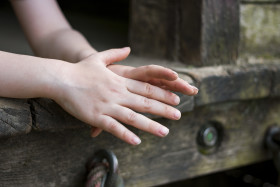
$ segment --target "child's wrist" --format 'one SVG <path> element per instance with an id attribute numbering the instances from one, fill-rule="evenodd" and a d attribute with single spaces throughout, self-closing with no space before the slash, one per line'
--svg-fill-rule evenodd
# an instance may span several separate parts
<path id="1" fill-rule="evenodd" d="M 52 99 L 56 101 L 58 99 L 62 97 L 63 93 L 63 88 L 65 73 L 71 64 L 64 61 L 58 60 L 50 60 L 53 62 L 45 62 L 48 63 L 48 67 L 43 81 L 40 93 L 40 97 L 43 97 Z"/>

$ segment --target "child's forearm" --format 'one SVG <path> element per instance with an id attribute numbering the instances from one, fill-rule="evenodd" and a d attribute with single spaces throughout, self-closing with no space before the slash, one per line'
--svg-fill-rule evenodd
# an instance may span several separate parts
<path id="1" fill-rule="evenodd" d="M 66 28 L 66 29 L 59 30 L 50 34 L 47 36 L 41 39 L 40 41 L 33 45 L 34 50 L 36 54 L 37 55 L 42 57 L 59 59 L 65 61 L 74 63 L 78 62 L 92 54 L 96 53 L 97 52 L 87 41 L 82 34 L 81 34 L 77 31 L 70 28 Z"/>
<path id="2" fill-rule="evenodd" d="M 62 66 L 67 63 L 59 60 L 47 59 L 35 57 L 14 54 L 0 51 L 0 97 L 26 98 L 39 97 L 46 97 L 54 99 L 54 94 L 60 90 L 54 90 L 59 83 L 59 78 L 58 76 L 62 75 Z"/>
<path id="3" fill-rule="evenodd" d="M 21 1 L 15 0 L 11 0 L 14 9 L 19 21 L 21 24 L 26 36 L 35 54 L 42 57 L 59 59 L 64 60 L 70 62 L 78 62 L 91 54 L 96 52 L 90 44 L 86 40 L 83 35 L 71 28 L 70 24 L 67 21 L 58 6 L 55 0 L 27 0 Z"/>

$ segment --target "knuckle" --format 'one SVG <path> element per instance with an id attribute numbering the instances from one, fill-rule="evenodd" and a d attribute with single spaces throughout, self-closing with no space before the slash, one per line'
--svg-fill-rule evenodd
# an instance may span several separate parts
<path id="1" fill-rule="evenodd" d="M 146 71 L 150 69 L 150 65 L 146 65 L 148 66 L 144 66 L 145 70 Z"/>
<path id="2" fill-rule="evenodd" d="M 147 96 L 152 96 L 154 92 L 154 90 L 152 86 L 150 84 L 146 83 L 145 84 L 145 89 Z"/>
<path id="3" fill-rule="evenodd" d="M 113 88 L 109 88 L 110 92 L 118 95 L 119 93 L 120 95 L 120 89 L 119 89 L 115 87 L 111 87 Z"/>
<path id="4" fill-rule="evenodd" d="M 144 109 L 149 110 L 147 109 L 151 109 L 151 103 L 150 99 L 146 98 L 144 98 L 143 101 Z"/>
<path id="5" fill-rule="evenodd" d="M 110 122 L 107 122 L 107 130 L 110 132 L 116 132 L 118 127 L 118 124 L 112 121 L 108 121 Z"/>
<path id="6" fill-rule="evenodd" d="M 146 71 L 148 75 L 152 75 L 150 74 L 156 69 L 156 65 L 147 65 L 146 67 Z"/>
<path id="7" fill-rule="evenodd" d="M 126 140 L 129 140 L 130 138 L 130 134 L 128 130 L 126 130 L 122 132 L 122 138 Z"/>
<path id="8" fill-rule="evenodd" d="M 165 92 L 164 96 L 166 100 L 175 99 L 173 98 L 177 97 L 177 95 L 169 91 L 164 90 L 164 94 Z"/>
<path id="9" fill-rule="evenodd" d="M 170 106 L 165 105 L 164 108 L 165 115 L 166 114 L 170 114 L 172 111 Z"/>
<path id="10" fill-rule="evenodd" d="M 130 111 L 127 117 L 129 119 L 127 119 L 129 123 L 135 122 L 136 118 L 137 118 L 137 114 L 135 112 L 131 111 L 131 113 Z"/>
<path id="11" fill-rule="evenodd" d="M 152 64 L 147 66 L 149 68 L 156 68 L 158 66 L 153 64 Z"/>
<path id="12" fill-rule="evenodd" d="M 107 122 L 108 124 L 107 119 L 102 119 L 101 117 L 100 122 L 100 126 L 103 125 L 105 125 L 106 127 Z"/>
<path id="13" fill-rule="evenodd" d="M 147 128 L 149 132 L 152 132 L 153 131 L 155 126 L 155 122 L 151 120 L 150 120 L 147 125 Z"/>

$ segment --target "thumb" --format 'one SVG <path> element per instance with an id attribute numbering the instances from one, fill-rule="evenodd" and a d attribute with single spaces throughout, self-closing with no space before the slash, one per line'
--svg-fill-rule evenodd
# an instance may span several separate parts
<path id="1" fill-rule="evenodd" d="M 99 53 L 100 56 L 103 61 L 107 66 L 114 63 L 114 62 L 118 62 L 123 60 L 127 58 L 130 53 L 131 50 L 130 47 L 126 47 L 124 48 L 116 49 L 112 49 L 100 52 Z"/>

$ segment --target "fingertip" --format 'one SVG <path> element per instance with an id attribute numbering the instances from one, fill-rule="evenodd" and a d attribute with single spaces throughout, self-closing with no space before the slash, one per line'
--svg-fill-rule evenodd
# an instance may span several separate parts
<path id="1" fill-rule="evenodd" d="M 174 104 L 177 105 L 180 103 L 180 97 L 175 94 L 176 96 L 174 98 Z"/>
<path id="2" fill-rule="evenodd" d="M 174 118 L 175 120 L 179 120 L 181 117 L 181 112 L 178 110 L 177 109 L 174 113 Z"/>
<path id="3" fill-rule="evenodd" d="M 198 88 L 189 84 L 187 85 L 188 89 L 186 94 L 189 95 L 191 95 L 192 96 L 197 94 L 199 90 L 198 89 Z"/>
<path id="4" fill-rule="evenodd" d="M 91 129 L 91 133 L 90 134 L 92 138 L 94 138 L 98 136 L 102 131 L 102 129 L 96 127 L 92 127 Z"/>
<path id="5" fill-rule="evenodd" d="M 134 145 L 139 145 L 141 143 L 141 139 L 139 137 L 135 136 L 131 139 L 131 143 Z"/>
<path id="6" fill-rule="evenodd" d="M 178 77 L 178 73 L 174 71 L 172 71 L 172 73 L 177 79 Z"/>
<path id="7" fill-rule="evenodd" d="M 162 127 L 159 132 L 160 136 L 163 137 L 167 136 L 169 132 L 169 129 L 165 127 Z"/>
<path id="8" fill-rule="evenodd" d="M 130 47 L 129 47 L 123 47 L 122 50 L 129 51 L 130 53 L 131 49 Z"/>
<path id="9" fill-rule="evenodd" d="M 125 47 L 120 49 L 122 50 L 124 54 L 122 54 L 126 57 L 124 59 L 128 57 L 131 51 L 131 48 L 129 47 Z"/>
<path id="10" fill-rule="evenodd" d="M 118 62 L 123 60 L 127 58 L 130 53 L 130 47 L 123 47 L 125 48 L 111 49 L 105 51 L 99 52 L 99 54 L 102 59 L 106 65 L 109 65 L 115 62 Z"/>
<path id="11" fill-rule="evenodd" d="M 197 87 L 193 86 L 192 85 L 193 91 L 193 95 L 196 95 L 198 93 L 199 89 Z"/>

